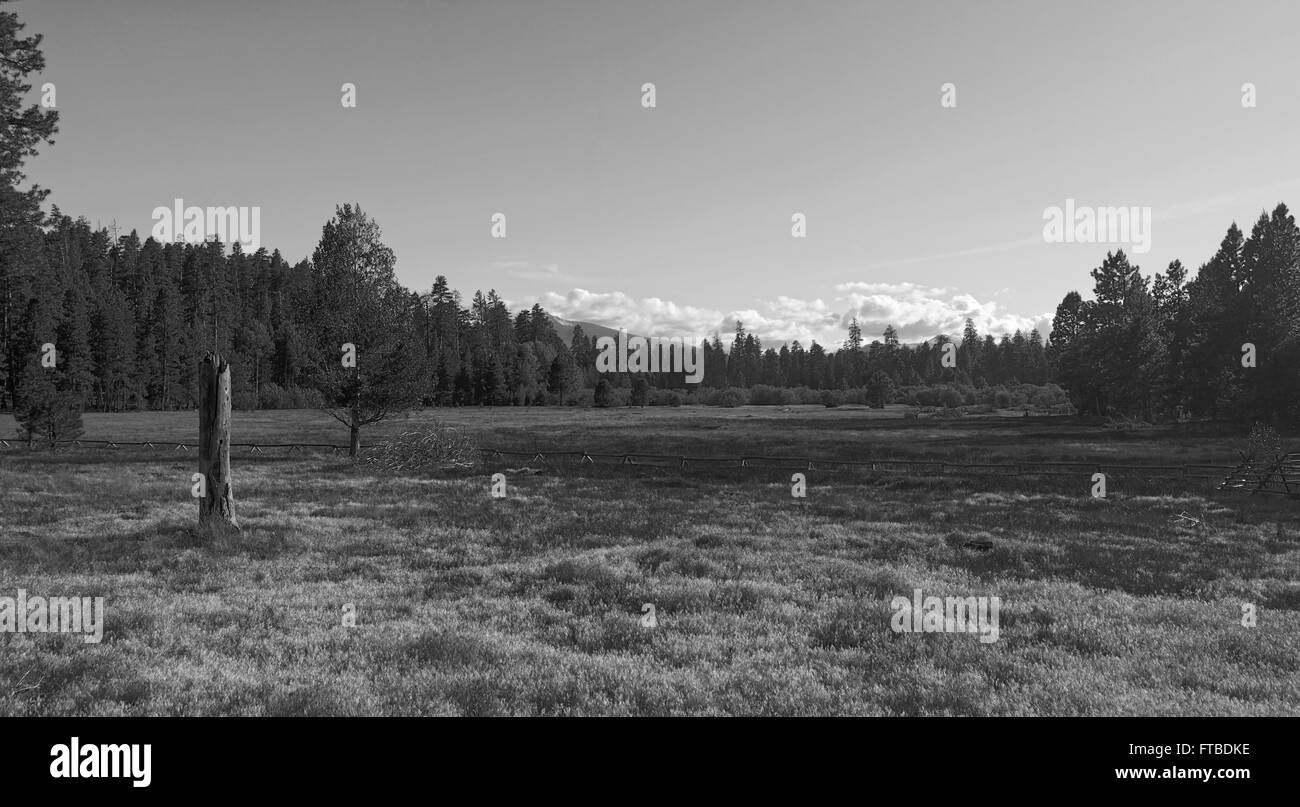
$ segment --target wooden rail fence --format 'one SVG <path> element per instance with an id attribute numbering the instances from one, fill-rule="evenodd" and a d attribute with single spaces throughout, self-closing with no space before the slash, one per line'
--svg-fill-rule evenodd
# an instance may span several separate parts
<path id="1" fill-rule="evenodd" d="M 530 462 L 566 461 L 580 464 L 623 465 L 688 468 L 766 468 L 801 471 L 852 469 L 908 475 L 935 474 L 943 475 L 985 473 L 1013 476 L 1061 476 L 1092 472 L 1143 475 L 1149 478 L 1221 480 L 1238 465 L 1198 463 L 1170 464 L 1144 464 L 1077 461 L 964 462 L 950 460 L 879 458 L 844 460 L 810 457 L 788 457 L 757 455 L 727 456 L 700 456 L 641 453 L 608 453 L 577 451 L 522 451 L 491 447 L 477 449 L 488 458 L 523 458 Z M 72 440 L 59 443 L 76 447 L 101 446 L 108 449 L 134 447 L 187 452 L 198 447 L 197 443 L 157 440 L 135 441 L 113 440 Z M 289 454 L 315 450 L 338 454 L 348 451 L 347 445 L 307 443 L 253 443 L 231 443 L 245 454 L 264 454 L 268 450 L 284 450 Z M 0 440 L 0 449 L 23 447 L 18 441 Z"/>

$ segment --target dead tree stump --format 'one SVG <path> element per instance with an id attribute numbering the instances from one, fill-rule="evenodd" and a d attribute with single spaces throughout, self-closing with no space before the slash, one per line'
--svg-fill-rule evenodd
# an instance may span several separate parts
<path id="1" fill-rule="evenodd" d="M 199 499 L 199 527 L 239 530 L 234 510 L 230 460 L 231 394 L 231 377 L 229 365 L 219 354 L 207 353 L 199 366 L 199 471 L 206 483 L 206 495 Z"/>

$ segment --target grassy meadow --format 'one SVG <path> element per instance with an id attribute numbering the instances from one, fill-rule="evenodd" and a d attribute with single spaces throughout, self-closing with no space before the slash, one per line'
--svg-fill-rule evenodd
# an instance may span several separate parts
<path id="1" fill-rule="evenodd" d="M 1106 499 L 1091 497 L 1090 471 L 1073 476 L 895 475 L 865 471 L 807 471 L 807 498 L 791 497 L 791 470 L 538 463 L 517 456 L 467 469 L 399 478 L 327 453 L 232 452 L 240 533 L 209 540 L 198 534 L 189 480 L 197 459 L 161 442 L 195 439 L 197 414 L 176 412 L 86 416 L 86 439 L 159 440 L 158 449 L 85 447 L 53 452 L 0 447 L 0 595 L 104 596 L 107 622 L 99 645 L 72 635 L 0 633 L 0 715 L 1037 715 L 1300 715 L 1300 499 L 1215 493 L 1213 481 L 1110 477 Z M 1230 464 L 1244 440 L 1175 428 L 1120 430 L 1043 418 L 903 420 L 900 411 L 813 407 L 429 410 L 363 431 L 362 444 L 439 419 L 471 434 L 478 444 L 524 451 L 573 450 L 714 456 L 766 454 L 847 459 L 942 458 L 954 461 L 1050 460 Z M 937 596 L 999 596 L 1000 639 L 986 645 L 973 634 L 893 633 L 889 601 L 918 589 Z M 321 412 L 235 412 L 233 441 L 346 443 L 346 430 Z M 491 498 L 490 476 L 506 473 L 507 497 Z M 1258 626 L 1242 627 L 1242 603 L 1256 605 Z M 640 624 L 645 603 L 655 605 L 656 627 Z M 15 434 L 12 418 L 0 415 L 0 438 Z M 355 606 L 355 627 L 343 626 L 343 605 Z M 1185 511 L 1201 523 L 1170 521 Z"/>

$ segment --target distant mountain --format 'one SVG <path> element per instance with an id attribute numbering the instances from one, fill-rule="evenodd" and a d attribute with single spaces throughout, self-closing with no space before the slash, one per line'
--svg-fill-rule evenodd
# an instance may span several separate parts
<path id="1" fill-rule="evenodd" d="M 618 330 L 594 323 L 570 321 L 551 314 L 550 319 L 557 335 L 561 338 L 566 345 L 571 344 L 575 325 L 580 325 L 587 336 L 596 338 L 607 336 L 617 339 L 619 334 Z"/>

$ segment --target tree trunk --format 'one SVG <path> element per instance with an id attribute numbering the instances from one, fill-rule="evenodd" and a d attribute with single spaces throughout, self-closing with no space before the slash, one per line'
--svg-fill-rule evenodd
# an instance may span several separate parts
<path id="1" fill-rule="evenodd" d="M 199 370 L 200 423 L 199 446 L 199 471 L 206 481 L 206 495 L 199 500 L 199 526 L 239 530 L 234 510 L 230 460 L 229 456 L 231 417 L 231 377 L 229 365 L 219 354 L 207 353 L 201 363 Z"/>
<path id="2" fill-rule="evenodd" d="M 360 427 L 354 423 L 350 427 L 350 438 L 349 457 L 357 457 L 360 446 L 359 439 Z"/>

